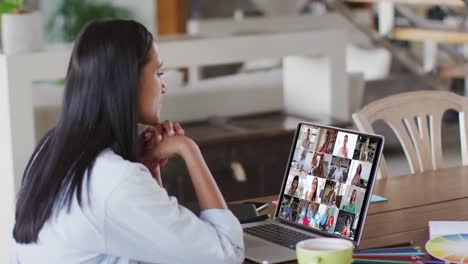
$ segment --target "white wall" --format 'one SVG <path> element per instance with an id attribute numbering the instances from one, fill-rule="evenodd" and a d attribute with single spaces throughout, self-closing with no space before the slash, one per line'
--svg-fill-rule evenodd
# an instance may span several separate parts
<path id="1" fill-rule="evenodd" d="M 156 8 L 157 6 L 156 1 L 152 0 L 111 0 L 117 5 L 122 6 L 128 8 L 134 15 L 135 20 L 141 23 L 151 32 L 155 35 L 157 31 L 156 24 Z"/>
<path id="2" fill-rule="evenodd" d="M 2 217 L 0 217 L 0 239 L 1 237 L 0 263 L 9 263 L 9 258 L 10 245 L 5 243 L 11 239 L 11 230 L 14 218 L 14 215 L 10 212 L 14 212 L 15 200 L 14 202 L 15 192 L 14 178 L 10 172 L 14 171 L 13 149 L 13 145 L 11 140 L 12 136 L 12 128 L 9 101 L 10 94 L 8 89 L 1 89 L 6 86 L 8 78 L 7 74 L 6 59 L 4 56 L 0 56 L 0 119 L 3 125 L 1 126 L 0 133 L 0 172 L 2 173 L 0 176 L 0 212 L 2 212 Z"/>

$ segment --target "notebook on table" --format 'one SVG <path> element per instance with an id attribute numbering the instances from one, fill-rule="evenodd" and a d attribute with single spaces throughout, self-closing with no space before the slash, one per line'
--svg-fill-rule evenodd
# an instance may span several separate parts
<path id="1" fill-rule="evenodd" d="M 429 221 L 429 239 L 446 235 L 459 234 L 468 234 L 468 221 Z"/>

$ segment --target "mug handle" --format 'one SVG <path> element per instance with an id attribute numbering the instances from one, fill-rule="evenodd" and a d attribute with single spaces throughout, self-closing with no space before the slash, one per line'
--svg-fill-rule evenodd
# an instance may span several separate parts
<path id="1" fill-rule="evenodd" d="M 321 258 L 318 256 L 314 257 L 313 257 L 309 263 L 310 264 L 320 264 L 321 262 Z"/>

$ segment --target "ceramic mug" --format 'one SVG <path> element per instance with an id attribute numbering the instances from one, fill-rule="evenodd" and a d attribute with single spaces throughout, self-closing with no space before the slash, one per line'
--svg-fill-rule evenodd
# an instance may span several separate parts
<path id="1" fill-rule="evenodd" d="M 347 240 L 336 238 L 316 238 L 314 239 L 310 239 L 298 242 L 296 246 L 296 253 L 299 264 L 348 264 L 352 263 L 352 257 L 354 246 L 352 242 Z"/>

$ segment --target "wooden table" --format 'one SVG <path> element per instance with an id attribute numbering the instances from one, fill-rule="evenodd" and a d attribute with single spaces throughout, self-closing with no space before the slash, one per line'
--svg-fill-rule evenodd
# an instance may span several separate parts
<path id="1" fill-rule="evenodd" d="M 428 239 L 428 221 L 434 220 L 445 221 L 451 221 L 468 220 L 468 166 L 443 169 L 437 171 L 405 176 L 391 177 L 377 181 L 374 188 L 374 193 L 389 198 L 388 202 L 374 204 L 370 206 L 360 247 L 362 249 L 389 245 L 413 241 L 415 245 L 423 246 Z M 271 201 L 278 198 L 276 195 L 254 199 L 251 201 L 259 201 L 270 202 L 270 206 L 263 213 L 273 214 L 276 207 Z M 244 263 L 252 263 L 248 261 Z"/>

